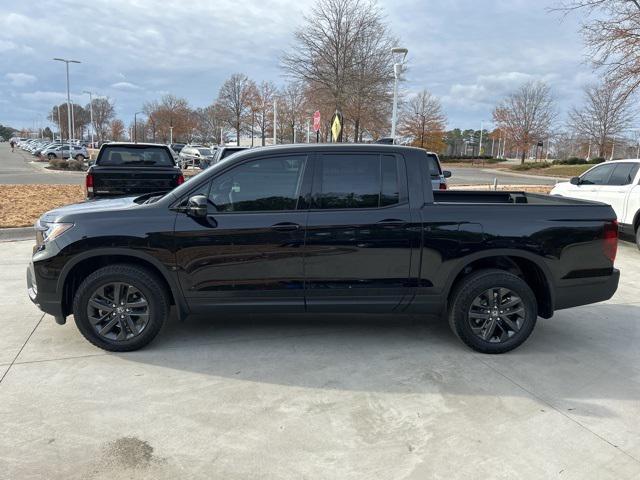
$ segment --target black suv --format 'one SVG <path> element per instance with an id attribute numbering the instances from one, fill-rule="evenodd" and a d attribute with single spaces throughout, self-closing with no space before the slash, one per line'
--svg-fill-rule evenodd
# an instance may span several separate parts
<path id="1" fill-rule="evenodd" d="M 452 192 L 433 189 L 425 150 L 394 146 L 337 144 L 266 147 L 239 152 L 164 195 L 153 194 L 92 201 L 47 212 L 37 223 L 37 243 L 27 277 L 30 298 L 61 324 L 72 313 L 79 330 L 91 343 L 111 351 L 127 351 L 142 347 L 156 337 L 173 304 L 180 319 L 191 313 L 245 312 L 433 314 L 447 316 L 454 332 L 469 346 L 483 353 L 504 353 L 522 344 L 533 330 L 538 316 L 550 318 L 556 310 L 609 299 L 616 290 L 620 273 L 613 267 L 618 243 L 615 212 L 607 205 L 519 192 Z"/>

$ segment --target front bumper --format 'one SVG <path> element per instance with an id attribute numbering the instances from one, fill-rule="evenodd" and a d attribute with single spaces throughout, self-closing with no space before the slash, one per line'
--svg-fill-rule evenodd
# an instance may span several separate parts
<path id="1" fill-rule="evenodd" d="M 613 297 L 618 288 L 620 276 L 620 271 L 614 268 L 610 276 L 592 277 L 579 279 L 563 280 L 561 284 L 557 286 L 556 290 L 554 310 L 560 310 L 585 305 L 606 301 Z"/>
<path id="2" fill-rule="evenodd" d="M 39 291 L 33 262 L 32 261 L 26 271 L 27 287 L 27 291 L 30 299 L 41 311 L 54 317 L 57 323 L 64 324 L 66 320 L 62 310 L 62 305 L 60 299 L 53 296 L 49 296 L 46 292 Z"/>

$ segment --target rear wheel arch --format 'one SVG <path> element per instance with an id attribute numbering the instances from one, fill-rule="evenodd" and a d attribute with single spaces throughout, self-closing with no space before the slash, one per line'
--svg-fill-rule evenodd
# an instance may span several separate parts
<path id="1" fill-rule="evenodd" d="M 537 262 L 527 256 L 516 254 L 512 252 L 505 252 L 501 254 L 496 253 L 470 259 L 457 269 L 451 277 L 446 291 L 449 299 L 456 287 L 463 279 L 476 272 L 483 270 L 501 270 L 515 275 L 523 279 L 535 294 L 538 306 L 538 314 L 544 318 L 552 318 L 554 311 L 554 303 L 551 276 L 549 272 Z"/>
<path id="2" fill-rule="evenodd" d="M 71 315 L 75 293 L 82 282 L 87 276 L 105 266 L 116 264 L 128 264 L 142 267 L 158 278 L 165 288 L 169 303 L 178 307 L 179 316 L 182 318 L 188 313 L 188 309 L 179 286 L 176 281 L 167 275 L 164 267 L 157 260 L 141 255 L 132 255 L 130 251 L 120 251 L 116 249 L 111 249 L 101 252 L 95 252 L 82 256 L 64 268 L 60 277 L 57 290 L 61 293 L 63 315 Z"/>

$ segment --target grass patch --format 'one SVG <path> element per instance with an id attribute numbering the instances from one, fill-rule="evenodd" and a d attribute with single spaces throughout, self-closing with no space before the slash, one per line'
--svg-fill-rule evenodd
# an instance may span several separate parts
<path id="1" fill-rule="evenodd" d="M 510 170 L 524 172 L 535 175 L 557 177 L 571 177 L 578 176 L 594 166 L 595 165 L 554 165 L 550 163 L 539 162 L 537 163 L 528 163 L 511 167 Z"/>
<path id="2" fill-rule="evenodd" d="M 32 226 L 39 217 L 45 212 L 64 205 L 80 202 L 84 200 L 84 194 L 82 186 L 76 185 L 37 185 L 0 185 L 0 228 Z"/>

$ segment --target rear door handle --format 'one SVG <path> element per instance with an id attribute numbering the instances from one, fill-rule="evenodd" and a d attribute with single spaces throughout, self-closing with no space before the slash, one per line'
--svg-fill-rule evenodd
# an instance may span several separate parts
<path id="1" fill-rule="evenodd" d="M 300 225 L 295 223 L 289 222 L 283 222 L 271 226 L 272 231 L 273 230 L 280 231 L 295 231 L 300 229 Z"/>

